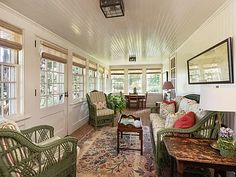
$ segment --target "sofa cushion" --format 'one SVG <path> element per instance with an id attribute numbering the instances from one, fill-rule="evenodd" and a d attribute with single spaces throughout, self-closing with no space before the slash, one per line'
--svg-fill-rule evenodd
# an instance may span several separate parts
<path id="1" fill-rule="evenodd" d="M 150 119 L 152 123 L 152 125 L 151 123 L 152 127 L 154 139 L 155 144 L 156 144 L 157 138 L 157 132 L 165 128 L 165 120 L 162 118 L 161 118 L 159 114 L 155 113 L 151 113 L 150 115 Z"/>
<path id="2" fill-rule="evenodd" d="M 104 116 L 114 114 L 114 110 L 108 109 L 100 109 L 102 110 L 97 110 L 97 116 Z"/>
<path id="3" fill-rule="evenodd" d="M 187 112 L 191 111 L 190 108 L 191 105 L 196 104 L 198 103 L 196 101 L 185 98 L 183 98 L 180 102 L 179 108 L 178 111 L 184 110 L 183 111 Z"/>
<path id="4" fill-rule="evenodd" d="M 183 115 L 175 122 L 174 127 L 175 128 L 183 128 L 183 129 L 192 127 L 195 123 L 195 114 L 193 112 L 189 112 Z"/>
<path id="5" fill-rule="evenodd" d="M 170 104 L 162 103 L 160 105 L 160 117 L 164 119 L 166 119 L 167 115 L 171 113 L 175 113 L 175 104 L 174 103 Z"/>
<path id="6" fill-rule="evenodd" d="M 179 110 L 179 106 L 181 101 L 184 97 L 182 96 L 178 96 L 175 98 L 176 106 L 176 110 L 178 111 Z"/>
<path id="7" fill-rule="evenodd" d="M 190 111 L 194 112 L 196 117 L 196 121 L 197 121 L 204 117 L 208 112 L 209 111 L 206 111 L 200 108 L 200 104 L 196 103 L 191 105 L 190 104 L 189 111 Z"/>
<path id="8" fill-rule="evenodd" d="M 165 121 L 165 128 L 173 128 L 173 127 L 175 123 L 181 116 L 185 114 L 185 112 L 183 111 L 178 112 L 173 114 L 168 114 L 168 115 Z"/>

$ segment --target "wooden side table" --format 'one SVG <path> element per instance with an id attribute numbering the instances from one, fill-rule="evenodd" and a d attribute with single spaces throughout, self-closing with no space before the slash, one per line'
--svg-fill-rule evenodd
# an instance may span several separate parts
<path id="1" fill-rule="evenodd" d="M 160 106 L 161 102 L 157 101 L 159 102 L 156 102 L 156 109 L 157 113 L 160 113 Z"/>
<path id="2" fill-rule="evenodd" d="M 118 122 L 117 135 L 117 152 L 119 155 L 120 150 L 135 150 L 140 151 L 140 154 L 143 155 L 143 133 L 142 122 L 140 117 L 136 117 L 132 115 L 121 115 L 121 116 Z M 128 148 L 121 148 L 120 145 L 120 138 L 123 138 L 123 136 L 125 133 L 130 135 L 130 133 L 137 133 L 137 136 L 139 136 L 140 144 L 140 149 Z M 136 127 L 134 124 L 134 121 L 136 120 L 140 121 L 140 126 Z"/>
<path id="3" fill-rule="evenodd" d="M 202 139 L 186 138 L 180 137 L 164 137 L 164 142 L 168 152 L 170 156 L 176 160 L 177 169 L 178 177 L 183 177 L 184 169 L 187 167 L 207 167 L 215 169 L 215 177 L 217 177 L 219 171 L 232 171 L 236 172 L 236 152 L 234 156 L 235 157 L 230 158 L 222 157 L 219 152 L 219 151 L 214 149 L 210 147 L 210 144 L 215 141 L 214 140 Z"/>

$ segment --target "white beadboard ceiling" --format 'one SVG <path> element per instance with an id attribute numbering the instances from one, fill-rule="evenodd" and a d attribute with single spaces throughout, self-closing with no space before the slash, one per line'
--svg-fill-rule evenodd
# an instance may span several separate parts
<path id="1" fill-rule="evenodd" d="M 109 64 L 128 64 L 128 55 L 137 55 L 137 63 L 161 63 L 161 58 L 169 55 L 183 43 L 196 29 L 220 7 L 227 0 L 124 0 L 125 10 L 125 16 L 116 18 L 106 19 L 99 7 L 99 0 L 0 0 L 2 2 L 29 18 L 76 45 L 92 56 L 104 63 Z"/>

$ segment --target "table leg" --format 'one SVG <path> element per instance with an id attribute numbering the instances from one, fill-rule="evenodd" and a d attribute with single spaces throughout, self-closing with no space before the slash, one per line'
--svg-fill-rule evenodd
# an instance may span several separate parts
<path id="1" fill-rule="evenodd" d="M 117 156 L 119 153 L 119 130 L 117 130 Z"/>
<path id="2" fill-rule="evenodd" d="M 138 134 L 140 134 L 141 148 L 141 155 L 143 155 L 143 131 L 142 131 Z"/>
<path id="3" fill-rule="evenodd" d="M 183 177 L 184 169 L 184 163 L 182 161 L 178 161 L 177 159 L 176 163 L 177 161 L 177 176 L 179 177 Z"/>

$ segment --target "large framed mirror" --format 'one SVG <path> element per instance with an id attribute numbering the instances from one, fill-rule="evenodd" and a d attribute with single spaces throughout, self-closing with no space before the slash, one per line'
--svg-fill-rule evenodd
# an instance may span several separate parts
<path id="1" fill-rule="evenodd" d="M 188 73 L 188 83 L 191 84 L 207 84 L 228 83 L 232 83 L 234 82 L 233 73 L 233 65 L 232 44 L 232 38 L 227 38 L 227 39 L 219 43 L 212 47 L 197 55 L 187 61 Z"/>

